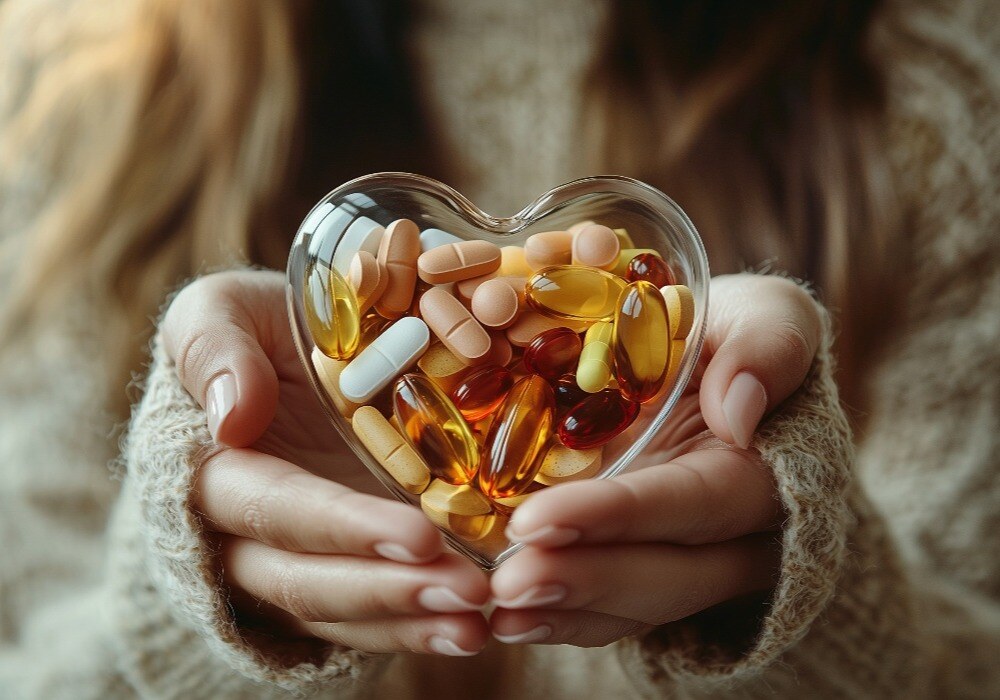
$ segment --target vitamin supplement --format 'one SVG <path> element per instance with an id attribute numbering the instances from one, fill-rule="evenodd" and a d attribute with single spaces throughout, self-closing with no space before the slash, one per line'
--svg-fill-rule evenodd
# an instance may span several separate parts
<path id="1" fill-rule="evenodd" d="M 557 418 L 560 419 L 570 410 L 590 395 L 579 387 L 577 378 L 572 374 L 565 374 L 554 384 L 554 389 L 557 411 Z"/>
<path id="2" fill-rule="evenodd" d="M 431 522 L 450 531 L 467 540 L 477 540 L 483 538 L 492 530 L 494 515 L 489 501 L 483 494 L 467 485 L 455 485 L 436 478 L 421 496 L 421 508 Z"/>
<path id="3" fill-rule="evenodd" d="M 354 220 L 347 228 L 337 243 L 333 256 L 332 267 L 345 278 L 349 273 L 351 261 L 357 251 L 365 251 L 373 255 L 377 256 L 385 231 L 383 227 L 371 219 L 362 216 Z"/>
<path id="4" fill-rule="evenodd" d="M 599 322 L 590 327 L 586 334 L 576 373 L 576 382 L 583 391 L 590 393 L 596 393 L 607 387 L 612 375 L 613 365 L 612 341 L 613 333 L 613 324 L 608 322 Z"/>
<path id="5" fill-rule="evenodd" d="M 529 278 L 526 287 L 526 295 L 529 305 L 539 312 L 550 317 L 575 321 L 609 321 L 614 317 L 618 298 L 625 286 L 623 280 L 608 272 L 595 268 L 564 265 L 547 268 Z"/>
<path id="6" fill-rule="evenodd" d="M 545 331 L 534 338 L 525 349 L 522 360 L 527 372 L 540 376 L 553 384 L 564 374 L 576 368 L 581 354 L 582 343 L 579 335 L 568 328 L 557 328 Z"/>
<path id="7" fill-rule="evenodd" d="M 466 484 L 475 476 L 480 461 L 479 448 L 468 425 L 450 399 L 428 378 L 416 373 L 402 375 L 395 383 L 393 393 L 393 410 L 407 440 L 417 451 L 428 465 L 433 476 L 452 484 Z"/>
<path id="8" fill-rule="evenodd" d="M 535 479 L 538 483 L 546 485 L 554 485 L 568 481 L 590 478 L 597 475 L 601 468 L 603 451 L 601 447 L 595 447 L 579 450 L 570 448 L 558 443 L 553 443 L 546 453 Z"/>
<path id="9" fill-rule="evenodd" d="M 490 336 L 466 308 L 452 295 L 442 289 L 432 288 L 423 293 L 420 299 L 420 312 L 423 319 L 445 346 L 457 357 L 467 365 L 480 364 L 487 360 L 491 345 Z"/>
<path id="10" fill-rule="evenodd" d="M 407 219 L 401 219 L 392 223 L 385 231 L 378 250 L 377 260 L 387 275 L 387 287 L 375 305 L 376 310 L 386 318 L 397 319 L 404 315 L 410 308 L 414 293 L 417 278 L 416 261 L 420 254 L 419 230 L 413 222 Z"/>
<path id="11" fill-rule="evenodd" d="M 676 380 L 686 347 L 686 341 L 683 339 L 673 339 L 671 343 L 670 358 L 665 380 L 663 386 L 669 386 Z"/>
<path id="12" fill-rule="evenodd" d="M 378 299 L 385 290 L 388 283 L 388 278 L 379 265 L 375 256 L 366 251 L 358 251 L 351 262 L 348 279 L 355 292 L 359 308 L 359 313 L 364 314 Z"/>
<path id="13" fill-rule="evenodd" d="M 430 340 L 430 332 L 426 323 L 420 319 L 408 317 L 397 321 L 390 326 L 343 369 L 339 381 L 341 392 L 348 400 L 361 404 L 367 403 L 396 377 L 407 371 L 428 348 Z"/>
<path id="14" fill-rule="evenodd" d="M 335 360 L 326 356 L 318 347 L 314 347 L 311 358 L 315 370 L 320 383 L 338 412 L 346 418 L 351 418 L 360 405 L 349 400 L 341 393 L 339 385 L 339 376 L 348 362 L 341 360 Z"/>
<path id="15" fill-rule="evenodd" d="M 337 271 L 318 264 L 309 269 L 305 282 L 304 307 L 307 324 L 314 343 L 328 356 L 334 359 L 349 359 L 357 349 L 359 338 L 359 323 L 360 317 L 356 298 L 349 284 Z"/>
<path id="16" fill-rule="evenodd" d="M 595 222 L 591 220 L 587 220 L 578 222 L 569 227 L 567 230 L 570 233 L 574 236 L 578 233 L 584 228 L 591 225 L 595 224 Z"/>
<path id="17" fill-rule="evenodd" d="M 477 288 L 489 280 L 494 279 L 498 276 L 498 271 L 481 276 L 459 281 L 454 284 L 455 296 L 465 305 L 471 308 L 471 301 Z"/>
<path id="18" fill-rule="evenodd" d="M 480 283 L 471 297 L 471 309 L 476 318 L 485 326 L 492 328 L 505 328 L 513 324 L 517 319 L 524 306 L 525 300 L 525 290 L 526 279 L 521 277 L 497 277 Z"/>
<path id="19" fill-rule="evenodd" d="M 570 410 L 558 425 L 558 438 L 563 445 L 575 450 L 582 450 L 601 446 L 615 437 L 631 425 L 639 413 L 639 404 L 624 397 L 618 390 L 606 389 L 589 396 Z"/>
<path id="20" fill-rule="evenodd" d="M 564 319 L 557 319 L 548 317 L 529 309 L 525 309 L 516 322 L 505 330 L 506 337 L 514 346 L 525 347 L 541 332 L 554 328 L 565 327 L 577 332 L 585 330 L 590 324 L 585 321 L 571 321 Z"/>
<path id="21" fill-rule="evenodd" d="M 571 263 L 573 235 L 567 231 L 547 231 L 534 234 L 527 238 L 524 245 L 524 255 L 527 265 L 534 271 L 554 265 L 567 265 Z"/>
<path id="22" fill-rule="evenodd" d="M 439 246 L 421 254 L 417 260 L 418 272 L 421 279 L 430 284 L 440 284 L 478 277 L 494 272 L 499 268 L 501 260 L 500 248 L 488 241 L 472 240 Z"/>
<path id="23" fill-rule="evenodd" d="M 670 356 L 669 322 L 665 301 L 657 288 L 649 282 L 639 281 L 630 284 L 622 295 L 615 316 L 613 339 L 616 378 L 622 393 L 628 399 L 642 403 L 652 399 L 663 385 Z"/>
<path id="24" fill-rule="evenodd" d="M 420 241 L 422 253 L 437 247 L 453 243 L 459 243 L 464 240 L 452 234 L 436 228 L 429 228 L 420 233 Z"/>
<path id="25" fill-rule="evenodd" d="M 693 325 L 695 308 L 693 294 L 687 286 L 680 285 L 661 286 L 660 291 L 664 298 L 667 307 L 670 324 L 670 336 L 675 339 L 683 339 L 687 337 Z"/>
<path id="26" fill-rule="evenodd" d="M 614 268 L 617 264 L 621 246 L 618 238 L 612 230 L 606 226 L 595 224 L 591 224 L 579 230 L 572 238 L 572 262 L 575 264 L 591 266 L 608 270 Z"/>
<path id="27" fill-rule="evenodd" d="M 673 272 L 663 259 L 650 253 L 641 253 L 633 257 L 629 263 L 624 276 L 627 281 L 632 282 L 643 280 L 651 283 L 658 288 L 675 283 Z"/>
<path id="28" fill-rule="evenodd" d="M 660 257 L 659 253 L 652 249 L 631 249 L 622 249 L 619 254 L 618 262 L 610 272 L 621 277 L 625 277 L 629 264 L 633 258 L 640 254 L 647 253 Z"/>
<path id="29" fill-rule="evenodd" d="M 526 261 L 524 248 L 520 246 L 506 246 L 501 248 L 501 265 L 498 271 L 498 275 L 510 277 L 527 277 L 531 275 L 533 271 Z"/>
<path id="30" fill-rule="evenodd" d="M 539 376 L 528 376 L 518 381 L 510 391 L 495 417 L 483 448 L 483 459 L 478 475 L 478 486 L 489 498 L 503 498 L 516 495 L 526 489 L 534 478 L 541 463 L 539 457 L 549 438 L 554 420 L 555 404 L 553 389 Z"/>
<path id="31" fill-rule="evenodd" d="M 491 347 L 486 364 L 491 364 L 505 367 L 510 364 L 513 358 L 513 350 L 511 344 L 503 333 L 498 331 L 490 331 Z"/>
<path id="32" fill-rule="evenodd" d="M 457 385 L 460 380 L 468 371 L 469 367 L 451 352 L 446 346 L 439 342 L 433 344 L 418 361 L 418 368 L 444 391 L 448 393 Z"/>
<path id="33" fill-rule="evenodd" d="M 517 495 L 503 498 L 498 498 L 493 500 L 494 505 L 502 511 L 511 511 L 522 504 L 528 497 L 541 490 L 545 487 L 536 480 L 523 491 Z"/>
<path id="34" fill-rule="evenodd" d="M 453 403 L 467 421 L 471 423 L 478 421 L 490 415 L 497 409 L 513 386 L 514 381 L 510 372 L 502 366 L 494 365 L 487 365 L 465 376 L 450 394 Z"/>
<path id="35" fill-rule="evenodd" d="M 635 248 L 635 244 L 625 228 L 618 228 L 613 230 L 617 237 L 618 237 L 621 249 L 630 249 Z"/>
<path id="36" fill-rule="evenodd" d="M 418 494 L 426 489 L 430 481 L 430 470 L 422 459 L 403 437 L 377 409 L 371 406 L 362 406 L 353 414 L 352 425 L 355 433 L 364 446 L 386 471 L 404 488 L 411 493 Z"/>

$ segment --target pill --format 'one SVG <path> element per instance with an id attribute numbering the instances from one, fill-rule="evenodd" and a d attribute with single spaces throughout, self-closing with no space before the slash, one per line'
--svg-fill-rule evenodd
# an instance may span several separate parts
<path id="1" fill-rule="evenodd" d="M 500 267 L 501 255 L 499 247 L 487 241 L 473 240 L 447 244 L 434 248 L 420 255 L 417 262 L 419 277 L 429 284 L 439 284 L 477 277 L 494 272 Z"/>
<path id="2" fill-rule="evenodd" d="M 510 547 L 511 543 L 506 536 L 505 530 L 509 524 L 509 515 L 497 508 L 487 523 L 483 523 L 488 526 L 485 531 L 480 530 L 478 537 L 474 540 L 470 538 L 464 538 L 470 542 L 470 547 L 488 558 L 493 560 L 503 552 Z M 477 516 L 482 518 L 485 516 Z"/>
<path id="3" fill-rule="evenodd" d="M 526 239 L 524 247 L 524 255 L 527 265 L 534 271 L 554 265 L 567 265 L 571 263 L 573 235 L 567 231 L 547 231 L 531 235 Z"/>
<path id="4" fill-rule="evenodd" d="M 462 242 L 462 239 L 452 234 L 436 228 L 431 228 L 423 230 L 420 235 L 421 250 L 425 252 L 437 247 L 449 244 Z"/>
<path id="5" fill-rule="evenodd" d="M 387 227 L 379 245 L 377 257 L 378 262 L 387 275 L 387 288 L 375 304 L 376 310 L 386 318 L 397 319 L 404 315 L 410 308 L 414 293 L 417 276 L 416 261 L 420 254 L 419 230 L 413 222 L 407 219 L 399 219 Z"/>
<path id="6" fill-rule="evenodd" d="M 686 341 L 682 339 L 671 340 L 670 359 L 664 383 L 665 386 L 672 385 L 677 378 L 686 347 Z"/>
<path id="7" fill-rule="evenodd" d="M 489 500 L 481 493 L 467 485 L 455 485 L 436 478 L 421 495 L 421 508 L 431 522 L 467 540 L 477 540 L 483 538 L 492 530 L 494 516 Z"/>
<path id="8" fill-rule="evenodd" d="M 643 280 L 651 283 L 658 288 L 675 284 L 675 278 L 671 269 L 663 259 L 651 253 L 641 253 L 633 257 L 629 263 L 624 276 L 627 281 L 632 282 Z"/>
<path id="9" fill-rule="evenodd" d="M 606 269 L 611 269 L 616 267 L 621 246 L 618 238 L 610 227 L 597 224 L 592 224 L 581 229 L 572 237 L 572 262 L 576 264 L 585 265 Z"/>
<path id="10" fill-rule="evenodd" d="M 627 230 L 624 228 L 613 229 L 613 231 L 619 240 L 620 246 L 623 249 L 628 249 L 635 248 L 635 245 Z"/>
<path id="11" fill-rule="evenodd" d="M 387 328 L 380 336 L 353 359 L 341 373 L 339 382 L 341 391 L 347 399 L 356 403 L 366 403 L 395 378 L 410 368 L 429 346 L 430 332 L 426 323 L 420 319 L 409 317 L 400 319 Z"/>
<path id="12" fill-rule="evenodd" d="M 487 365 L 472 372 L 463 378 L 450 394 L 451 399 L 462 415 L 469 422 L 480 421 L 494 412 L 504 400 L 514 383 L 512 374 L 500 365 Z"/>
<path id="13" fill-rule="evenodd" d="M 430 470 L 416 451 L 377 409 L 371 406 L 361 406 L 354 414 L 352 421 L 353 430 L 361 442 L 376 460 L 403 488 L 412 493 L 419 494 L 426 489 L 430 481 Z"/>
<path id="14" fill-rule="evenodd" d="M 547 450 L 535 479 L 538 483 L 546 485 L 554 485 L 568 481 L 590 478 L 597 475 L 601 471 L 603 450 L 600 446 L 579 450 L 570 448 L 558 443 L 553 443 Z"/>
<path id="15" fill-rule="evenodd" d="M 471 301 L 477 288 L 489 280 L 495 279 L 498 275 L 498 271 L 489 274 L 460 281 L 454 283 L 454 287 L 455 295 L 462 303 L 471 308 Z"/>
<path id="16" fill-rule="evenodd" d="M 438 338 L 455 356 L 468 365 L 480 364 L 486 361 L 491 347 L 491 339 L 487 332 L 472 315 L 455 297 L 443 290 L 436 288 L 425 291 L 420 300 L 420 312 L 423 319 Z"/>
<path id="17" fill-rule="evenodd" d="M 466 484 L 473 478 L 479 465 L 479 447 L 467 423 L 448 396 L 428 378 L 416 373 L 408 373 L 396 380 L 393 389 L 393 410 L 407 440 L 417 451 L 428 465 L 434 477 L 455 484 Z"/>
<path id="18" fill-rule="evenodd" d="M 568 328 L 554 328 L 543 332 L 533 338 L 524 351 L 522 362 L 529 373 L 536 374 L 551 383 L 556 383 L 561 376 L 577 367 L 581 353 L 582 343 L 579 335 Z"/>
<path id="19" fill-rule="evenodd" d="M 500 329 L 508 327 L 516 321 L 524 306 L 525 300 L 525 289 L 526 279 L 522 277 L 497 277 L 481 283 L 474 291 L 471 301 L 471 309 L 476 318 L 485 326 Z"/>
<path id="20" fill-rule="evenodd" d="M 312 266 L 307 275 L 304 297 L 304 308 L 307 325 L 315 345 L 332 359 L 350 359 L 358 347 L 360 335 L 359 323 L 360 317 L 356 298 L 349 284 L 337 271 L 317 263 Z"/>
<path id="21" fill-rule="evenodd" d="M 630 426 L 638 415 L 640 407 L 638 403 L 625 398 L 617 389 L 606 389 L 590 395 L 566 413 L 559 424 L 557 430 L 559 441 L 567 447 L 577 450 L 599 447 L 614 438 Z"/>
<path id="22" fill-rule="evenodd" d="M 364 314 L 378 299 L 385 290 L 388 283 L 388 278 L 378 263 L 374 255 L 366 251 L 358 251 L 352 260 L 348 278 L 356 295 L 360 313 Z"/>
<path id="23" fill-rule="evenodd" d="M 645 253 L 651 254 L 658 257 L 661 257 L 658 251 L 651 249 L 645 249 L 625 248 L 620 251 L 618 261 L 611 271 L 614 274 L 624 278 L 627 272 L 630 262 L 638 255 Z"/>
<path id="24" fill-rule="evenodd" d="M 498 411 L 483 447 L 483 456 L 477 479 L 480 490 L 491 498 L 502 498 L 516 495 L 526 489 L 534 479 L 541 464 L 540 456 L 549 438 L 555 415 L 555 403 L 553 389 L 542 377 L 532 375 L 519 380 L 510 391 Z"/>
<path id="25" fill-rule="evenodd" d="M 446 393 L 451 391 L 469 370 L 468 366 L 457 357 L 445 346 L 438 342 L 430 346 L 418 361 L 418 367 L 425 375 L 436 383 Z"/>
<path id="26" fill-rule="evenodd" d="M 509 365 L 513 358 L 513 348 L 503 332 L 499 331 L 490 331 L 491 347 L 486 364 L 492 364 L 505 367 Z"/>
<path id="27" fill-rule="evenodd" d="M 660 291 L 664 298 L 667 307 L 670 324 L 670 336 L 675 339 L 684 339 L 689 334 L 693 324 L 695 309 L 694 298 L 690 289 L 684 285 L 670 285 L 661 287 Z"/>
<path id="28" fill-rule="evenodd" d="M 385 229 L 375 221 L 363 216 L 354 220 L 346 229 L 338 242 L 334 252 L 332 265 L 342 276 L 348 276 L 352 259 L 357 251 L 365 251 L 377 256 L 381 242 L 384 237 Z"/>
<path id="29" fill-rule="evenodd" d="M 526 287 L 526 297 L 529 305 L 542 314 L 556 318 L 577 321 L 609 321 L 614 316 L 619 296 L 626 284 L 620 277 L 600 269 L 568 265 L 548 267 L 529 278 Z"/>
<path id="30" fill-rule="evenodd" d="M 653 284 L 644 281 L 630 283 L 622 294 L 615 315 L 612 347 L 614 352 L 615 374 L 622 394 L 631 400 L 643 403 L 653 398 L 663 385 L 670 357 L 670 342 L 668 313 L 663 296 Z"/>
<path id="31" fill-rule="evenodd" d="M 359 351 L 369 346 L 389 326 L 394 322 L 386 319 L 374 311 L 370 311 L 362 317 L 360 324 L 360 332 Z"/>
<path id="32" fill-rule="evenodd" d="M 599 322 L 590 327 L 587 331 L 576 371 L 576 380 L 579 387 L 587 393 L 596 393 L 607 387 L 612 375 L 613 363 L 612 343 L 613 329 L 613 324 L 608 322 Z"/>
<path id="33" fill-rule="evenodd" d="M 526 261 L 524 248 L 520 246 L 505 246 L 501 248 L 501 265 L 498 271 L 499 276 L 518 277 L 527 277 L 531 275 L 533 271 Z"/>
<path id="34" fill-rule="evenodd" d="M 536 476 L 536 480 L 523 491 L 516 495 L 503 498 L 498 498 L 493 500 L 494 505 L 499 507 L 500 510 L 507 511 L 511 511 L 525 502 L 530 496 L 539 491 L 544 490 L 544 486 L 538 482 Z"/>
<path id="35" fill-rule="evenodd" d="M 566 327 L 578 332 L 585 330 L 591 324 L 586 321 L 573 321 L 548 317 L 529 309 L 525 309 L 514 324 L 505 329 L 506 336 L 510 343 L 518 347 L 526 347 L 533 338 L 543 331 L 560 327 Z"/>
<path id="36" fill-rule="evenodd" d="M 339 376 L 348 362 L 341 360 L 335 360 L 326 356 L 319 348 L 314 347 L 311 358 L 313 365 L 320 383 L 336 409 L 340 414 L 347 418 L 351 418 L 360 405 L 349 400 L 341 393 L 339 385 Z"/>
<path id="37" fill-rule="evenodd" d="M 577 379 L 571 372 L 564 375 L 553 385 L 556 403 L 557 417 L 559 420 L 570 410 L 590 395 L 579 387 Z"/>
<path id="38" fill-rule="evenodd" d="M 591 225 L 595 224 L 595 222 L 591 220 L 586 220 L 575 223 L 566 230 L 574 236 L 578 233 L 584 228 Z"/>
<path id="39" fill-rule="evenodd" d="M 434 286 L 424 282 L 418 278 L 415 286 L 413 295 L 409 309 L 405 315 L 422 318 L 422 314 L 420 310 L 420 302 L 424 293 L 428 290 L 434 288 Z"/>

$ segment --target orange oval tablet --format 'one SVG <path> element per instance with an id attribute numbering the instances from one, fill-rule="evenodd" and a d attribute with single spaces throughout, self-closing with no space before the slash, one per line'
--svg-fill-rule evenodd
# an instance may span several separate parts
<path id="1" fill-rule="evenodd" d="M 523 309 L 525 301 L 525 287 L 526 279 L 521 277 L 498 277 L 479 284 L 472 297 L 471 306 L 472 313 L 484 326 L 501 329 L 513 324 Z"/>
<path id="2" fill-rule="evenodd" d="M 572 247 L 572 260 L 574 264 L 586 265 L 608 270 L 614 268 L 617 264 L 621 247 L 619 239 L 613 230 L 606 226 L 598 224 L 590 224 L 580 229 L 573 238 Z"/>
<path id="3" fill-rule="evenodd" d="M 547 330 L 563 327 L 579 332 L 585 330 L 592 324 L 584 321 L 575 321 L 546 317 L 530 309 L 525 309 L 514 324 L 507 328 L 505 332 L 508 340 L 514 345 L 520 347 L 526 347 L 535 336 Z"/>
<path id="4" fill-rule="evenodd" d="M 491 340 L 489 334 L 460 302 L 445 290 L 435 287 L 425 291 L 420 301 L 420 311 L 423 320 L 450 351 L 464 363 L 469 365 L 478 364 L 489 359 Z"/>
<path id="5" fill-rule="evenodd" d="M 497 270 L 500 266 L 501 260 L 500 248 L 494 244 L 487 241 L 473 240 L 439 246 L 425 252 L 419 256 L 417 263 L 420 279 L 432 284 L 441 284 L 481 276 Z"/>
<path id="6" fill-rule="evenodd" d="M 351 261 L 349 273 L 349 280 L 356 293 L 359 306 L 359 313 L 364 314 L 378 299 L 385 290 L 388 284 L 388 276 L 384 273 L 375 256 L 367 251 L 358 251 Z"/>
<path id="7" fill-rule="evenodd" d="M 533 271 L 552 265 L 564 265 L 571 264 L 573 235 L 567 231 L 548 231 L 534 234 L 528 237 L 524 246 L 525 259 L 528 265 Z"/>
<path id="8" fill-rule="evenodd" d="M 486 364 L 495 364 L 504 367 L 510 364 L 513 358 L 513 348 L 503 332 L 498 331 L 494 331 L 489 333 L 491 340 L 491 348 L 487 359 Z"/>
<path id="9" fill-rule="evenodd" d="M 500 270 L 481 276 L 455 282 L 454 289 L 455 294 L 464 305 L 469 306 L 476 290 L 480 285 L 489 280 L 496 278 Z"/>
<path id="10" fill-rule="evenodd" d="M 576 223 L 571 226 L 566 230 L 574 236 L 578 233 L 584 228 L 595 223 L 593 220 L 585 220 Z"/>
<path id="11" fill-rule="evenodd" d="M 411 305 L 417 278 L 416 262 L 421 252 L 418 226 L 408 219 L 399 219 L 390 224 L 386 229 L 380 243 L 377 259 L 379 264 L 387 274 L 387 288 L 375 304 L 376 312 L 389 319 L 397 319 L 406 314 Z"/>

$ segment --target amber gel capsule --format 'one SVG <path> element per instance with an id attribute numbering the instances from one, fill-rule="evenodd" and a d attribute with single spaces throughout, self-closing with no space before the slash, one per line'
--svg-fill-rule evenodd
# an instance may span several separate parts
<path id="1" fill-rule="evenodd" d="M 558 438 L 563 445 L 572 449 L 582 450 L 600 446 L 606 443 L 618 435 L 632 424 L 638 415 L 640 407 L 638 403 L 623 397 L 619 391 L 612 389 L 605 389 L 586 398 L 575 406 L 564 416 L 557 429 Z"/>
<path id="2" fill-rule="evenodd" d="M 525 368 L 529 373 L 536 374 L 553 383 L 557 381 L 562 375 L 575 369 L 581 355 L 582 341 L 578 334 L 568 328 L 555 328 L 539 333 L 525 348 L 522 360 Z"/>
<path id="3" fill-rule="evenodd" d="M 579 387 L 577 377 L 572 374 L 565 374 L 554 385 L 554 389 L 557 411 L 557 419 L 559 420 L 574 407 L 591 395 Z"/>
<path id="4" fill-rule="evenodd" d="M 669 265 L 661 258 L 651 253 L 640 253 L 630 260 L 624 276 L 628 282 L 643 281 L 648 281 L 659 287 L 676 284 L 675 277 Z"/>
<path id="5" fill-rule="evenodd" d="M 449 398 L 428 378 L 420 374 L 408 373 L 399 378 L 394 385 L 393 396 L 393 409 L 399 425 L 408 441 L 424 459 L 434 476 L 455 485 L 468 483 L 475 475 L 479 464 L 479 447 L 467 423 Z"/>
<path id="6" fill-rule="evenodd" d="M 466 420 L 473 423 L 489 415 L 498 408 L 514 384 L 513 376 L 506 368 L 496 365 L 488 365 L 472 372 L 463 379 L 451 392 L 452 401 Z"/>
<path id="7" fill-rule="evenodd" d="M 358 347 L 360 336 L 358 304 L 354 293 L 346 279 L 335 270 L 320 264 L 313 264 L 307 276 L 304 303 L 307 324 L 315 344 L 328 357 L 340 360 L 351 358 Z"/>
<path id="8" fill-rule="evenodd" d="M 619 295 L 625 286 L 625 282 L 617 276 L 597 268 L 569 265 L 557 265 L 540 270 L 527 281 L 526 294 L 529 305 L 542 314 L 554 318 L 576 321 L 610 321 L 614 315 Z"/>
<path id="9" fill-rule="evenodd" d="M 669 320 L 665 302 L 657 287 L 650 282 L 638 281 L 630 284 L 622 294 L 616 311 L 612 341 L 615 363 L 615 372 L 622 394 L 628 399 L 642 403 L 651 399 L 655 396 L 663 384 L 669 364 L 670 352 Z"/>
<path id="10" fill-rule="evenodd" d="M 540 376 L 530 375 L 519 380 L 511 390 L 492 423 L 484 445 L 483 461 L 478 476 L 479 488 L 490 498 L 506 498 L 520 494 L 531 485 L 541 465 L 544 448 L 550 435 L 555 413 L 555 400 L 552 387 Z"/>

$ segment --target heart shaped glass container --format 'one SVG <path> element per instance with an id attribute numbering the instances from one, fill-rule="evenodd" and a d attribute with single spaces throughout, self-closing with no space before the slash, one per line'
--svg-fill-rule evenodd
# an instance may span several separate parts
<path id="1" fill-rule="evenodd" d="M 512 217 L 498 218 L 483 212 L 465 197 L 444 184 L 422 176 L 404 173 L 378 173 L 355 179 L 335 189 L 315 205 L 301 225 L 291 249 L 287 269 L 287 292 L 292 333 L 306 372 L 333 425 L 366 466 L 397 498 L 421 508 L 421 495 L 403 487 L 364 446 L 321 379 L 311 358 L 316 348 L 306 314 L 307 277 L 311 270 L 334 267 L 339 245 L 349 228 L 385 226 L 399 219 L 409 219 L 422 230 L 437 229 L 464 240 L 485 240 L 500 246 L 522 246 L 533 233 L 567 229 L 578 222 L 592 221 L 626 231 L 636 248 L 656 250 L 669 265 L 678 284 L 688 286 L 694 298 L 694 321 L 683 343 L 683 356 L 667 386 L 651 401 L 643 404 L 634 423 L 604 446 L 599 466 L 591 478 L 605 479 L 624 471 L 663 425 L 684 391 L 695 367 L 704 336 L 708 299 L 709 270 L 704 247 L 693 224 L 675 202 L 654 188 L 637 180 L 616 176 L 584 178 L 549 190 Z M 490 513 L 480 517 L 475 528 L 448 527 L 452 521 L 431 517 L 452 547 L 488 570 L 495 568 L 521 546 L 510 543 L 503 534 L 512 509 L 495 503 Z M 381 409 L 387 419 L 393 416 L 382 395 Z M 511 369 L 521 363 L 515 356 Z M 370 403 L 381 405 L 378 396 Z"/>

